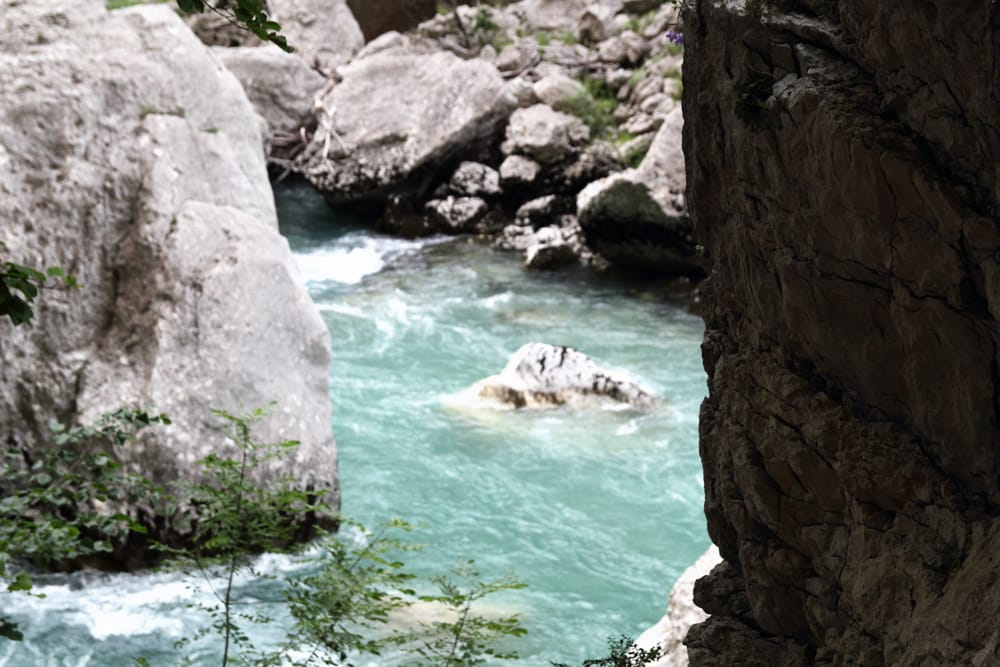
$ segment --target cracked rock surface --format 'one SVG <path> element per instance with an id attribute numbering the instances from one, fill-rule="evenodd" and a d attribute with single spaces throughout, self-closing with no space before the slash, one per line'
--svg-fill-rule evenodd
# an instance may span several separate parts
<path id="1" fill-rule="evenodd" d="M 34 267 L 60 266 L 77 277 L 83 288 L 71 291 L 45 290 L 39 299 L 33 328 L 4 326 L 0 342 L 0 444 L 28 448 L 52 446 L 49 422 L 84 423 L 118 407 L 149 406 L 171 415 L 173 426 L 145 431 L 144 437 L 121 451 L 126 462 L 158 483 L 195 475 L 195 462 L 226 443 L 209 409 L 215 407 L 237 412 L 278 400 L 280 405 L 258 433 L 261 442 L 301 439 L 288 470 L 305 485 L 336 489 L 337 472 L 327 387 L 330 342 L 324 325 L 306 293 L 285 240 L 279 235 L 257 118 L 236 78 L 220 65 L 167 5 L 147 6 L 107 13 L 103 1 L 36 0 L 30 3 L 0 0 L 0 238 L 6 245 L 5 259 Z"/>
<path id="2" fill-rule="evenodd" d="M 758 17 L 733 0 L 700 0 L 686 4 L 684 98 L 689 212 L 710 273 L 702 292 L 707 328 L 703 351 L 711 391 L 700 416 L 709 532 L 726 561 L 695 589 L 695 600 L 712 615 L 686 639 L 692 665 L 997 665 L 1000 559 L 1000 377 L 998 359 L 1000 300 L 1000 170 L 998 59 L 1000 11 L 994 3 L 886 3 L 867 0 L 768 2 Z"/>

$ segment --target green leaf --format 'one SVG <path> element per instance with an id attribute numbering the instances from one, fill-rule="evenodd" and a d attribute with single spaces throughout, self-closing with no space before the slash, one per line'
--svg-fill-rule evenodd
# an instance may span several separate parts
<path id="1" fill-rule="evenodd" d="M 19 629 L 17 624 L 5 618 L 0 618 L 0 636 L 11 641 L 23 641 L 23 634 Z"/>
<path id="2" fill-rule="evenodd" d="M 8 585 L 7 590 L 11 592 L 23 592 L 30 591 L 33 586 L 32 578 L 30 574 L 26 572 L 18 572 L 13 581 Z"/>

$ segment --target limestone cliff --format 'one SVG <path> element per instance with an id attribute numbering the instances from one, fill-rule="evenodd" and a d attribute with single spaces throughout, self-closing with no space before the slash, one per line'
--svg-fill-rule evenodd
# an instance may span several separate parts
<path id="1" fill-rule="evenodd" d="M 684 108 L 689 210 L 711 274 L 703 291 L 707 330 L 703 350 L 711 388 L 700 418 L 709 530 L 726 561 L 696 588 L 696 599 L 712 616 L 688 635 L 691 665 L 998 665 L 1000 548 L 1000 358 L 1000 209 L 1000 5 L 976 0 L 953 2 L 850 0 L 757 1 L 695 0 L 685 8 Z"/>
<path id="2" fill-rule="evenodd" d="M 195 462 L 226 442 L 208 411 L 212 406 L 236 411 L 278 400 L 279 408 L 260 437 L 302 439 L 291 472 L 307 484 L 336 489 L 336 463 L 327 390 L 329 343 L 327 331 L 304 289 L 285 240 L 279 235 L 256 116 L 237 80 L 212 57 L 167 5 L 107 13 L 103 1 L 0 0 L 0 239 L 7 245 L 7 259 L 32 266 L 60 266 L 76 275 L 83 287 L 71 292 L 46 290 L 40 296 L 34 328 L 0 324 L 0 445 L 28 449 L 50 445 L 49 423 L 87 421 L 118 407 L 136 404 L 168 412 L 175 423 L 123 451 L 127 462 L 160 482 L 194 474 Z"/>

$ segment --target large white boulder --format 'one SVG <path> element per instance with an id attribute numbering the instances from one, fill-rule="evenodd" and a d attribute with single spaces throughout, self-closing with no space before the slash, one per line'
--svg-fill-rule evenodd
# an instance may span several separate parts
<path id="1" fill-rule="evenodd" d="M 327 384 L 330 338 L 304 289 L 285 240 L 279 235 L 256 116 L 240 85 L 165 4 L 107 13 L 103 0 L 0 0 L 0 237 L 7 245 L 7 259 L 38 267 L 58 265 L 78 276 L 81 290 L 42 292 L 33 328 L 0 326 L 0 443 L 27 448 L 51 446 L 50 421 L 90 421 L 106 411 L 125 405 L 152 406 L 171 415 L 174 426 L 154 430 L 122 451 L 126 461 L 157 481 L 188 478 L 197 471 L 196 461 L 226 444 L 208 409 L 215 407 L 236 411 L 278 400 L 278 408 L 259 433 L 262 440 L 293 438 L 303 441 L 286 471 L 308 485 L 336 490 L 337 468 Z"/>
<path id="2" fill-rule="evenodd" d="M 605 399 L 639 408 L 649 408 L 655 401 L 654 396 L 627 378 L 603 368 L 587 355 L 573 348 L 542 343 L 527 343 L 516 351 L 500 374 L 486 378 L 473 386 L 472 393 L 480 398 L 514 408 L 549 406 L 578 402 L 582 399 Z"/>
<path id="3" fill-rule="evenodd" d="M 318 128 L 296 167 L 334 202 L 380 198 L 392 191 L 416 184 L 426 173 L 442 168 L 444 163 L 490 139 L 516 105 L 496 67 L 481 60 L 463 60 L 450 53 L 417 54 L 391 50 L 357 60 L 339 70 L 343 80 L 332 84 L 319 99 Z"/>

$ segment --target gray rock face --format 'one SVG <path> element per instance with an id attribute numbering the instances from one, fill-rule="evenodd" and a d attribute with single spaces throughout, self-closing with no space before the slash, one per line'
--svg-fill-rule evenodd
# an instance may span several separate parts
<path id="1" fill-rule="evenodd" d="M 617 376 L 602 368 L 585 354 L 572 348 L 541 343 L 528 343 L 516 351 L 501 373 L 481 381 L 472 390 L 481 398 L 500 402 L 515 408 L 560 405 L 589 398 L 604 398 L 642 408 L 653 406 L 655 398 L 631 381 Z"/>
<path id="2" fill-rule="evenodd" d="M 667 612 L 659 622 L 641 634 L 635 641 L 635 646 L 647 650 L 659 646 L 661 657 L 646 667 L 688 667 L 689 663 L 687 649 L 682 642 L 692 626 L 707 620 L 707 613 L 695 604 L 694 589 L 697 580 L 709 574 L 713 568 L 722 561 L 718 548 L 713 545 L 693 564 L 684 572 L 672 588 L 669 596 Z"/>
<path id="3" fill-rule="evenodd" d="M 365 38 L 345 0 L 267 0 L 271 18 L 282 26 L 282 33 L 296 50 L 294 54 L 327 76 L 331 76 L 336 68 L 345 63 L 365 44 Z"/>
<path id="4" fill-rule="evenodd" d="M 683 121 L 681 110 L 677 108 L 660 128 L 639 168 L 616 174 L 588 185 L 578 194 L 577 205 L 581 225 L 589 246 L 611 262 L 626 268 L 647 272 L 687 275 L 697 273 L 699 268 L 684 199 L 684 158 L 680 144 Z"/>
<path id="5" fill-rule="evenodd" d="M 308 122 L 315 95 L 326 83 L 325 78 L 313 69 L 307 66 L 303 60 L 272 46 L 261 47 L 215 48 L 211 51 L 239 80 L 257 112 L 266 120 L 271 133 L 296 135 L 301 127 Z"/>
<path id="6" fill-rule="evenodd" d="M 423 55 L 388 51 L 355 61 L 339 70 L 343 78 L 322 94 L 318 129 L 296 167 L 334 202 L 380 198 L 390 191 L 418 187 L 422 177 L 484 141 L 488 141 L 515 106 L 497 69 L 484 61 L 464 60 L 445 52 Z"/>
<path id="7" fill-rule="evenodd" d="M 437 7 L 437 0 L 347 0 L 347 4 L 368 42 L 385 33 L 392 31 L 404 31 L 435 15 Z"/>
<path id="8" fill-rule="evenodd" d="M 518 109 L 511 116 L 503 146 L 504 153 L 526 155 L 546 165 L 564 160 L 579 146 L 589 138 L 589 128 L 574 116 L 556 111 L 544 104 L 537 104 L 525 109 Z"/>
<path id="9" fill-rule="evenodd" d="M 1000 594 L 986 583 L 1000 578 L 1000 404 L 997 400 L 1000 317 L 1000 205 L 1000 98 L 993 58 L 1000 39 L 1000 15 L 993 4 L 935 2 L 920 6 L 862 0 L 809 4 L 810 12 L 767 11 L 763 22 L 744 12 L 740 2 L 705 0 L 685 6 L 685 142 L 691 213 L 697 238 L 705 246 L 711 275 L 702 290 L 707 327 L 703 351 L 711 393 L 702 408 L 700 433 L 709 532 L 727 562 L 696 588 L 696 598 L 712 616 L 686 639 L 692 665 L 998 665 Z"/>
<path id="10" fill-rule="evenodd" d="M 126 461 L 158 482 L 190 477 L 198 460 L 226 443 L 208 408 L 232 410 L 279 401 L 278 408 L 259 434 L 263 441 L 290 438 L 303 441 L 288 469 L 304 483 L 336 490 L 337 470 L 327 386 L 330 339 L 302 284 L 284 239 L 279 235 L 256 116 L 240 86 L 167 6 L 146 6 L 108 13 L 101 1 L 38 0 L 30 3 L 0 1 L 0 215 L 8 259 L 33 266 L 63 266 L 85 287 L 71 292 L 46 291 L 39 300 L 34 328 L 4 329 L 0 342 L 0 441 L 10 446 L 51 447 L 50 421 L 89 422 L 108 410 L 130 405 L 152 406 L 171 415 L 175 425 L 152 431 L 122 452 Z"/>

